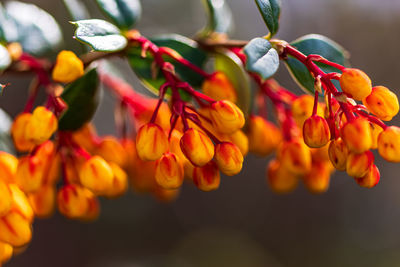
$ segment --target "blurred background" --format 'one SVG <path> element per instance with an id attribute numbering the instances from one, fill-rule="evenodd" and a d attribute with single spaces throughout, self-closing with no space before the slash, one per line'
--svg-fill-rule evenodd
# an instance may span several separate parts
<path id="1" fill-rule="evenodd" d="M 390 164 L 379 159 L 377 164 L 381 172 L 381 182 L 372 190 L 360 188 L 352 179 L 342 173 L 333 174 L 330 190 L 322 195 L 311 195 L 302 185 L 292 194 L 281 196 L 269 191 L 265 178 L 267 160 L 249 156 L 240 175 L 233 177 L 222 177 L 221 188 L 215 192 L 203 193 L 188 183 L 184 185 L 180 197 L 173 204 L 162 204 L 148 196 L 136 195 L 130 192 L 119 200 L 102 201 L 102 212 L 98 222 L 87 224 L 68 220 L 58 215 L 50 219 L 35 221 L 33 241 L 24 253 L 12 259 L 6 267 L 47 266 L 67 267 L 200 266 L 400 266 L 400 164 Z M 369 74 L 375 85 L 385 85 L 400 96 L 400 31 L 400 0 L 283 0 L 280 31 L 277 37 L 290 41 L 309 33 L 318 33 L 328 36 L 344 46 L 351 54 L 351 63 Z M 205 15 L 199 0 L 142 0 L 143 16 L 137 27 L 146 36 L 173 32 L 192 37 L 205 23 Z M 236 28 L 233 38 L 248 39 L 266 34 L 267 30 L 252 0 L 227 0 L 234 13 Z M 0 99 L 0 107 L 14 116 L 23 108 L 30 77 L 2 76 L 0 83 L 12 82 L 13 86 L 7 89 Z M 71 38 L 73 28 L 68 22 L 69 18 L 61 0 L 31 0 L 54 16 L 64 30 L 65 46 L 79 49 L 78 43 Z M 113 98 L 106 93 L 103 102 L 95 117 L 95 123 L 100 134 L 113 134 Z M 300 93 L 283 67 L 278 74 L 279 82 Z M 92 0 L 86 0 L 95 17 L 102 17 Z M 140 83 L 130 73 L 132 86 L 141 88 Z M 400 119 L 395 117 L 394 124 L 400 125 Z"/>

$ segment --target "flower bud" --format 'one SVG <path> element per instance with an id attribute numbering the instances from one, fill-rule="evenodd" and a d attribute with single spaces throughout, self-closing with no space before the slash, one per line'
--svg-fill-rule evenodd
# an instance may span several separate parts
<path id="1" fill-rule="evenodd" d="M 27 156 L 20 158 L 17 170 L 16 177 L 16 182 L 23 192 L 29 193 L 37 191 L 43 183 L 44 173 L 45 167 L 45 163 L 43 159 L 35 155 L 33 156 Z"/>
<path id="2" fill-rule="evenodd" d="M 14 120 L 11 129 L 11 133 L 13 140 L 15 146 L 18 151 L 22 152 L 26 152 L 31 150 L 35 145 L 31 140 L 29 140 L 25 133 L 26 133 L 26 127 L 30 120 L 33 114 L 29 113 L 20 113 Z"/>
<path id="3" fill-rule="evenodd" d="M 51 141 L 47 141 L 43 143 L 36 149 L 35 156 L 39 158 L 43 161 L 44 165 L 43 172 L 42 184 L 52 184 L 56 183 L 58 178 L 59 178 L 60 172 L 60 166 L 61 162 L 60 159 L 60 155 L 56 154 L 56 149 L 54 143 Z"/>
<path id="4" fill-rule="evenodd" d="M 249 140 L 245 133 L 241 130 L 239 130 L 229 136 L 229 140 L 237 146 L 241 152 L 243 156 L 246 156 L 248 154 L 249 148 Z"/>
<path id="5" fill-rule="evenodd" d="M 94 193 L 98 195 L 104 195 L 112 187 L 114 175 L 112 169 L 108 163 L 104 159 L 99 156 L 93 156 L 83 164 L 80 169 L 79 173 L 80 181 L 82 185 L 90 190 Z"/>
<path id="6" fill-rule="evenodd" d="M 314 103 L 314 99 L 315 98 L 310 95 L 302 95 L 293 101 L 292 106 L 291 108 L 293 117 L 297 124 L 300 128 L 303 128 L 303 125 L 306 119 L 312 116 L 312 114 Z M 323 107 L 321 107 L 317 109 L 317 115 L 323 117 L 324 115 L 324 111 Z M 319 107 L 321 104 L 318 103 Z"/>
<path id="7" fill-rule="evenodd" d="M 346 145 L 342 139 L 340 138 L 339 138 L 335 140 L 332 140 L 329 146 L 329 150 L 328 151 L 330 160 L 333 166 L 338 170 L 342 171 L 346 170 L 347 158 L 349 153 Z"/>
<path id="8" fill-rule="evenodd" d="M 370 112 L 375 115 L 380 119 L 386 121 L 390 121 L 399 111 L 399 104 L 397 96 L 387 88 L 383 86 L 377 86 L 372 88 L 372 92 L 363 100 L 363 104 L 367 107 Z"/>
<path id="9" fill-rule="evenodd" d="M 2 242 L 0 242 L 0 265 L 6 262 L 12 257 L 13 253 L 13 247 L 9 244 Z"/>
<path id="10" fill-rule="evenodd" d="M 325 192 L 328 190 L 330 182 L 330 177 L 332 170 L 332 166 L 330 162 L 317 162 L 312 164 L 311 171 L 304 176 L 303 180 L 305 185 L 309 191 L 316 194 L 320 194 Z"/>
<path id="11" fill-rule="evenodd" d="M 275 159 L 270 161 L 267 167 L 267 180 L 270 187 L 275 193 L 284 194 L 291 192 L 297 187 L 299 178 L 294 174 L 286 169 L 279 161 Z"/>
<path id="12" fill-rule="evenodd" d="M 0 217 L 4 216 L 4 215 L 10 211 L 12 204 L 12 195 L 11 191 L 9 187 L 6 183 L 1 180 L 0 181 Z"/>
<path id="13" fill-rule="evenodd" d="M 309 118 L 304 122 L 303 127 L 303 131 L 304 141 L 309 147 L 316 148 L 321 147 L 325 145 L 329 142 L 330 138 L 330 131 L 329 126 L 326 120 L 320 116 L 314 115 Z"/>
<path id="14" fill-rule="evenodd" d="M 57 195 L 57 202 L 60 213 L 69 218 L 73 219 L 77 219 L 83 217 L 88 211 L 89 207 L 89 203 L 87 200 L 87 196 L 86 189 L 80 186 L 71 184 L 65 186 L 60 189 Z"/>
<path id="15" fill-rule="evenodd" d="M 74 142 L 78 145 L 83 148 L 90 153 L 94 152 L 97 146 L 98 140 L 97 141 L 98 138 L 95 127 L 90 123 L 83 125 L 79 130 L 73 132 L 72 137 Z"/>
<path id="16" fill-rule="evenodd" d="M 279 128 L 272 123 L 259 116 L 251 116 L 249 122 L 249 132 L 248 130 L 249 146 L 250 152 L 260 156 L 266 156 L 273 152 L 278 146 L 282 139 L 281 134 Z"/>
<path id="17" fill-rule="evenodd" d="M 326 144 L 325 146 L 318 148 L 313 148 L 311 149 L 312 161 L 315 162 L 319 162 L 330 161 L 329 154 L 329 144 Z"/>
<path id="18" fill-rule="evenodd" d="M 370 78 L 362 71 L 358 69 L 350 68 L 346 68 L 343 72 L 340 78 L 340 85 L 343 91 L 354 99 L 360 101 L 367 97 L 371 93 L 372 87 Z"/>
<path id="19" fill-rule="evenodd" d="M 395 126 L 389 126 L 391 127 L 387 127 L 384 131 L 379 134 L 378 141 L 378 150 L 381 157 L 390 162 L 400 162 L 400 128 Z"/>
<path id="20" fill-rule="evenodd" d="M 121 169 L 117 164 L 113 162 L 109 162 L 109 164 L 112 170 L 113 174 L 113 180 L 111 188 L 107 191 L 105 195 L 109 198 L 114 198 L 118 197 L 122 195 L 127 191 L 128 185 L 128 180 L 127 175 L 124 170 Z"/>
<path id="21" fill-rule="evenodd" d="M 367 188 L 371 188 L 377 185 L 380 179 L 380 174 L 379 170 L 375 164 L 372 164 L 369 169 L 367 173 L 367 174 L 360 178 L 355 178 L 356 181 L 359 186 Z"/>
<path id="22" fill-rule="evenodd" d="M 368 120 L 362 117 L 358 117 L 352 121 L 348 122 L 342 127 L 341 131 L 341 135 L 343 140 L 350 151 L 356 153 L 361 153 L 368 150 L 372 147 L 373 141 L 372 143 L 372 138 L 371 129 Z"/>
<path id="23" fill-rule="evenodd" d="M 99 217 L 100 213 L 100 205 L 97 197 L 89 190 L 84 189 L 84 195 L 86 199 L 88 204 L 88 208 L 87 210 L 79 219 L 86 222 L 90 222 L 94 221 Z"/>
<path id="24" fill-rule="evenodd" d="M 84 75 L 84 66 L 82 61 L 71 51 L 62 50 L 57 56 L 56 62 L 52 73 L 52 77 L 54 81 L 64 83 L 69 83 L 74 81 L 80 77 Z"/>
<path id="25" fill-rule="evenodd" d="M 8 153 L 1 151 L 0 152 L 0 180 L 5 182 L 6 183 L 15 183 L 15 177 L 18 165 L 18 159 L 14 156 Z"/>
<path id="26" fill-rule="evenodd" d="M 17 247 L 25 245 L 31 240 L 32 236 L 31 226 L 29 221 L 24 218 L 17 212 L 11 211 L 6 215 L 0 218 L 0 242 L 8 243 L 13 246 L 17 246 Z"/>
<path id="27" fill-rule="evenodd" d="M 167 137 L 161 127 L 153 123 L 149 123 L 142 126 L 139 130 L 137 134 L 136 141 L 136 147 L 138 156 L 143 160 L 153 161 L 158 159 L 167 151 L 168 147 L 168 141 Z"/>
<path id="28" fill-rule="evenodd" d="M 109 162 L 113 162 L 119 165 L 119 166 L 123 166 L 126 164 L 127 156 L 126 152 L 123 147 L 114 136 L 105 136 L 98 145 L 94 153 L 95 154 L 100 156 Z"/>
<path id="29" fill-rule="evenodd" d="M 210 161 L 211 161 L 214 155 L 214 145 L 209 137 L 204 133 L 195 129 L 191 128 L 184 133 L 180 141 L 180 146 L 183 152 L 186 157 L 193 165 L 198 166 L 203 166 Z"/>
<path id="30" fill-rule="evenodd" d="M 195 167 L 193 171 L 193 181 L 197 188 L 203 191 L 212 191 L 218 189 L 220 184 L 220 174 L 217 166 L 212 160 L 202 167 Z"/>
<path id="31" fill-rule="evenodd" d="M 226 75 L 226 74 L 220 71 L 216 71 L 218 72 L 213 73 L 210 78 L 208 78 L 204 81 L 202 85 L 202 89 L 203 93 L 218 101 L 221 100 L 227 100 L 233 102 L 231 103 L 236 103 L 237 99 L 237 95 L 236 91 L 234 87 Z"/>
<path id="32" fill-rule="evenodd" d="M 182 185 L 184 177 L 184 170 L 182 165 L 177 156 L 173 153 L 166 153 L 157 161 L 156 166 L 155 178 L 158 185 L 165 189 L 177 189 Z"/>
<path id="33" fill-rule="evenodd" d="M 378 147 L 378 138 L 380 134 L 383 130 L 381 127 L 376 124 L 370 122 L 371 135 L 372 139 L 372 144 L 371 149 L 377 149 Z"/>
<path id="34" fill-rule="evenodd" d="M 243 156 L 240 151 L 238 147 L 232 143 L 228 142 L 223 142 L 215 145 L 215 160 L 217 165 L 221 172 L 228 176 L 232 176 L 237 174 L 241 171 L 243 163 Z"/>
<path id="35" fill-rule="evenodd" d="M 9 187 L 12 193 L 12 204 L 11 211 L 16 212 L 22 216 L 23 218 L 29 222 L 32 222 L 34 218 L 34 212 L 25 193 L 19 189 L 17 185 L 13 184 L 10 184 Z"/>
<path id="36" fill-rule="evenodd" d="M 279 158 L 283 167 L 289 171 L 295 174 L 301 175 L 306 173 L 310 170 L 311 166 L 311 154 L 310 149 L 306 146 L 302 140 L 298 139 L 297 140 L 293 140 L 283 143 L 280 149 L 279 154 Z"/>
<path id="37" fill-rule="evenodd" d="M 43 106 L 38 106 L 33 112 L 27 124 L 26 123 L 25 134 L 26 138 L 32 142 L 38 145 L 49 139 L 58 128 L 58 122 L 56 117 L 53 113 Z"/>
<path id="38" fill-rule="evenodd" d="M 55 208 L 56 196 L 56 191 L 55 187 L 50 185 L 46 185 L 46 186 L 41 187 L 37 192 L 29 194 L 28 195 L 29 202 L 34 212 L 35 216 L 36 216 L 40 218 L 46 218 L 50 217 L 53 213 Z"/>
<path id="39" fill-rule="evenodd" d="M 365 151 L 365 152 L 358 154 L 354 153 L 350 153 L 347 160 L 346 171 L 349 176 L 356 177 L 362 177 L 367 174 L 368 171 L 374 162 L 374 157 L 371 151 Z"/>
<path id="40" fill-rule="evenodd" d="M 215 127 L 218 132 L 229 134 L 233 133 L 243 127 L 245 123 L 245 121 L 243 113 L 236 105 L 229 101 L 225 100 L 214 102 L 211 106 L 210 114 L 213 126 Z"/>

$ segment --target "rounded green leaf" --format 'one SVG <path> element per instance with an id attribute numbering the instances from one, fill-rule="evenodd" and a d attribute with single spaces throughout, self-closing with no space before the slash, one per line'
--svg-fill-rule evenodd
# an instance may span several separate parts
<path id="1" fill-rule="evenodd" d="M 324 36 L 316 34 L 311 34 L 302 37 L 292 42 L 291 45 L 297 48 L 301 52 L 306 55 L 315 54 L 319 55 L 330 61 L 343 65 L 345 65 L 347 60 L 347 52 L 343 47 L 330 39 Z M 301 62 L 294 58 L 289 56 L 285 61 L 289 71 L 294 79 L 305 92 L 314 93 L 314 79 L 307 68 Z M 339 70 L 325 64 L 319 63 L 315 63 L 324 71 L 328 73 L 331 72 L 338 72 Z M 336 86 L 339 88 L 337 81 L 334 81 Z"/>
<path id="2" fill-rule="evenodd" d="M 266 24 L 270 32 L 271 37 L 276 34 L 279 28 L 279 20 L 281 9 L 281 1 L 279 0 L 255 0 L 255 1 L 262 16 L 264 21 Z"/>
<path id="3" fill-rule="evenodd" d="M 11 63 L 11 59 L 8 50 L 4 46 L 0 44 L 0 71 L 2 71 L 8 67 Z"/>
<path id="4" fill-rule="evenodd" d="M 141 5 L 139 0 L 96 0 L 96 1 L 103 12 L 121 29 L 126 30 L 131 28 L 136 22 L 140 18 L 142 9 L 141 10 Z"/>
<path id="5" fill-rule="evenodd" d="M 0 108 L 0 151 L 4 151 L 11 154 L 16 155 L 16 153 L 10 134 L 10 130 L 12 123 L 12 121 L 10 117 L 5 111 Z"/>
<path id="6" fill-rule="evenodd" d="M 121 34 L 119 29 L 114 25 L 106 21 L 97 19 L 92 19 L 88 20 L 83 20 L 72 22 L 77 28 L 73 36 L 78 40 L 92 47 L 92 49 L 96 51 L 111 52 L 117 51 L 121 50 L 125 48 L 127 44 L 127 39 Z"/>
<path id="7" fill-rule="evenodd" d="M 64 91 L 61 97 L 68 105 L 68 108 L 59 120 L 59 130 L 66 131 L 72 131 L 78 129 L 91 120 L 97 108 L 99 100 L 99 77 L 96 69 L 92 69 L 83 76 L 67 86 Z"/>
<path id="8" fill-rule="evenodd" d="M 267 79 L 271 77 L 275 74 L 279 67 L 279 56 L 277 52 L 271 45 L 269 41 L 263 38 L 255 38 L 248 43 L 244 48 L 244 52 L 247 58 L 246 63 L 246 69 L 251 72 L 259 74 L 263 79 Z"/>
<path id="9" fill-rule="evenodd" d="M 208 22 L 205 28 L 202 30 L 201 35 L 205 37 L 214 32 L 221 33 L 228 33 L 232 30 L 233 26 L 233 16 L 231 11 L 228 5 L 225 0 L 203 0 L 206 10 L 208 14 Z"/>

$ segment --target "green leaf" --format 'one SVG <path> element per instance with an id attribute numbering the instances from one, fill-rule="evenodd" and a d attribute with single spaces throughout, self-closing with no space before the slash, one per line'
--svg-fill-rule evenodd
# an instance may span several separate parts
<path id="1" fill-rule="evenodd" d="M 10 117 L 4 110 L 0 109 L 0 151 L 3 151 L 16 155 L 16 154 L 10 134 L 10 130 L 12 123 L 12 121 Z"/>
<path id="2" fill-rule="evenodd" d="M 64 4 L 66 7 L 69 13 L 71 18 L 75 21 L 89 19 L 90 17 L 89 13 L 85 5 L 79 0 L 63 0 Z"/>
<path id="3" fill-rule="evenodd" d="M 205 6 L 208 14 L 208 22 L 206 27 L 202 30 L 201 35 L 205 37 L 214 32 L 221 33 L 228 33 L 232 30 L 233 26 L 233 18 L 232 13 L 228 5 L 225 0 L 202 0 Z"/>
<path id="4" fill-rule="evenodd" d="M 263 79 L 267 79 L 271 77 L 275 74 L 278 69 L 279 65 L 279 57 L 278 53 L 271 45 L 269 41 L 263 38 L 253 38 L 244 48 L 244 52 L 247 58 L 246 63 L 246 69 L 251 72 L 259 74 Z"/>
<path id="5" fill-rule="evenodd" d="M 281 1 L 279 0 L 255 0 L 255 1 L 262 16 L 270 32 L 271 37 L 276 34 L 279 28 L 279 20 L 281 9 Z"/>
<path id="6" fill-rule="evenodd" d="M 202 68 L 206 61 L 206 53 L 199 48 L 196 42 L 192 40 L 182 36 L 174 34 L 169 35 L 164 35 L 150 40 L 160 47 L 168 47 L 173 49 L 183 57 L 199 67 Z M 153 78 L 152 67 L 153 58 L 148 52 L 146 58 L 141 58 L 141 48 L 137 47 L 132 47 L 127 52 L 129 62 L 132 68 L 146 87 L 152 92 L 158 96 L 159 87 L 166 82 L 160 70 L 158 70 L 158 75 Z M 178 74 L 181 79 L 189 83 L 194 87 L 198 87 L 202 84 L 204 77 L 174 61 L 165 55 L 164 59 L 174 65 L 176 73 Z"/>
<path id="7" fill-rule="evenodd" d="M 347 60 L 347 53 L 343 47 L 330 39 L 324 36 L 316 34 L 311 34 L 302 37 L 292 42 L 291 45 L 297 48 L 301 52 L 306 55 L 315 54 L 319 55 L 330 61 L 343 65 L 345 65 Z M 309 71 L 301 62 L 294 58 L 289 56 L 285 61 L 291 75 L 301 88 L 306 92 L 313 93 L 314 91 L 314 80 Z M 338 72 L 338 70 L 330 66 L 320 63 L 316 64 L 324 71 L 328 73 L 331 72 Z M 335 86 L 339 88 L 339 83 L 336 81 L 332 81 L 335 82 Z"/>
<path id="8" fill-rule="evenodd" d="M 8 50 L 4 46 L 0 44 L 0 71 L 2 71 L 8 67 L 11 63 L 11 59 Z"/>
<path id="9" fill-rule="evenodd" d="M 139 0 L 96 0 L 96 1 L 101 9 L 120 29 L 127 30 L 131 28 L 137 21 L 140 18 L 142 9 L 141 10 L 141 5 Z"/>
<path id="10" fill-rule="evenodd" d="M 16 27 L 12 30 L 17 31 L 12 35 L 8 34 L 6 37 L 8 42 L 19 42 L 22 46 L 25 52 L 38 56 L 48 52 L 58 50 L 62 42 L 62 34 L 59 26 L 53 17 L 45 11 L 32 4 L 29 4 L 16 1 L 11 1 L 6 3 L 6 10 L 8 18 L 8 24 L 15 24 Z"/>
<path id="11" fill-rule="evenodd" d="M 252 100 L 252 95 L 249 76 L 243 66 L 242 62 L 238 56 L 232 52 L 228 50 L 224 50 L 215 54 L 215 70 L 221 71 L 225 73 L 233 84 L 235 88 L 237 94 L 238 100 L 237 104 L 240 109 L 244 112 L 245 117 L 249 116 Z"/>
<path id="12" fill-rule="evenodd" d="M 99 100 L 99 77 L 96 69 L 92 69 L 83 76 L 67 86 L 61 97 L 68 105 L 68 109 L 61 117 L 59 121 L 59 130 L 66 131 L 72 131 L 78 129 L 91 120 L 97 108 Z"/>
<path id="13" fill-rule="evenodd" d="M 119 29 L 115 26 L 107 21 L 96 19 L 92 19 L 88 20 L 83 20 L 72 22 L 77 28 L 73 36 L 78 40 L 92 47 L 94 51 L 112 52 L 121 50 L 125 48 L 127 44 L 127 39 L 121 34 Z"/>

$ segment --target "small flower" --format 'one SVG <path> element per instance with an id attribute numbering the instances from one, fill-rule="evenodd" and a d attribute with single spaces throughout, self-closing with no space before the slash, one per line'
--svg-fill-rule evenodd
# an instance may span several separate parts
<path id="1" fill-rule="evenodd" d="M 346 68 L 343 72 L 340 78 L 340 85 L 343 91 L 348 95 L 357 100 L 361 101 L 371 93 L 372 89 L 371 81 L 369 77 L 362 71 L 358 69 L 350 68 Z"/>
<path id="2" fill-rule="evenodd" d="M 30 242 L 32 235 L 31 225 L 29 221 L 25 219 L 22 215 L 15 211 L 11 211 L 4 216 L 0 218 L 0 242 L 7 243 L 15 247 L 23 246 Z"/>
<path id="3" fill-rule="evenodd" d="M 380 178 L 380 174 L 379 170 L 375 164 L 372 164 L 369 169 L 367 173 L 367 174 L 360 178 L 355 178 L 356 182 L 362 187 L 369 188 L 371 188 L 375 186 L 379 183 Z"/>
<path id="4" fill-rule="evenodd" d="M 312 116 L 313 106 L 314 102 L 314 98 L 310 95 L 302 95 L 293 101 L 291 109 L 293 117 L 297 124 L 300 128 L 303 128 L 303 125 L 306 119 Z M 324 115 L 324 110 L 322 107 L 317 109 L 317 115 L 321 116 L 322 118 Z M 322 105 L 320 104 L 318 103 L 318 105 Z"/>
<path id="5" fill-rule="evenodd" d="M 11 133 L 13 140 L 15 146 L 18 151 L 23 152 L 30 151 L 35 145 L 26 135 L 26 127 L 30 120 L 33 114 L 29 113 L 20 113 L 14 120 L 11 129 Z"/>
<path id="6" fill-rule="evenodd" d="M 273 160 L 268 163 L 267 169 L 267 180 L 270 187 L 275 193 L 284 194 L 292 192 L 297 187 L 299 179 L 297 175 L 294 174 L 287 169 L 277 160 Z"/>
<path id="7" fill-rule="evenodd" d="M 367 174 L 368 171 L 372 165 L 374 161 L 374 157 L 371 151 L 366 151 L 358 154 L 354 153 L 350 153 L 347 160 L 346 171 L 349 176 L 356 177 L 362 177 Z"/>
<path id="8" fill-rule="evenodd" d="M 74 81 L 80 77 L 84 75 L 84 66 L 82 61 L 71 51 L 62 50 L 57 56 L 56 63 L 53 69 L 52 76 L 53 80 L 58 82 L 65 83 L 69 83 Z"/>
<path id="9" fill-rule="evenodd" d="M 99 156 L 93 156 L 85 162 L 84 162 L 79 171 L 79 175 L 81 184 L 98 195 L 103 195 L 107 193 L 112 187 L 113 181 L 114 176 L 112 168 L 110 166 L 104 159 Z"/>
<path id="10" fill-rule="evenodd" d="M 26 139 L 38 145 L 44 142 L 49 139 L 58 128 L 58 122 L 56 117 L 53 113 L 43 106 L 38 106 L 33 112 L 31 117 L 26 125 L 25 131 L 25 135 Z"/>
<path id="11" fill-rule="evenodd" d="M 112 186 L 109 188 L 105 194 L 108 198 L 114 198 L 118 197 L 122 195 L 127 191 L 128 187 L 128 180 L 126 172 L 120 168 L 117 164 L 113 162 L 109 162 L 109 164 L 112 170 L 113 174 Z"/>
<path id="12" fill-rule="evenodd" d="M 341 136 L 343 140 L 347 146 L 349 150 L 355 153 L 361 153 L 368 150 L 372 147 L 373 141 L 372 143 L 372 138 L 371 129 L 368 120 L 362 117 L 358 117 L 352 121 L 348 122 L 342 127 L 341 132 Z"/>
<path id="13" fill-rule="evenodd" d="M 195 167 L 193 171 L 193 181 L 197 188 L 203 191 L 212 191 L 218 189 L 220 184 L 220 173 L 219 173 L 217 165 L 212 161 L 211 161 L 202 167 Z"/>
<path id="14" fill-rule="evenodd" d="M 328 152 L 330 160 L 333 166 L 338 170 L 342 171 L 346 170 L 346 166 L 348 154 L 349 154 L 348 149 L 346 145 L 343 140 L 339 137 L 338 139 L 334 140 L 333 139 L 329 145 L 329 149 Z"/>
<path id="15" fill-rule="evenodd" d="M 78 185 L 69 184 L 63 187 L 58 191 L 57 198 L 57 203 L 59 211 L 65 216 L 72 219 L 78 219 L 84 216 L 87 212 L 89 208 L 89 203 L 87 199 L 87 195 L 85 191 L 86 189 Z"/>
<path id="16" fill-rule="evenodd" d="M 98 155 L 105 159 L 105 160 L 109 162 L 113 162 L 120 166 L 124 166 L 126 163 L 127 156 L 125 150 L 115 137 L 111 136 L 107 136 L 102 138 L 100 142 L 97 146 L 94 152 L 94 154 Z"/>
<path id="17" fill-rule="evenodd" d="M 15 175 L 17 170 L 18 164 L 18 159 L 14 156 L 8 153 L 1 151 L 0 152 L 0 174 L 1 172 L 0 180 L 1 180 L 7 183 L 15 183 Z"/>
<path id="18" fill-rule="evenodd" d="M 363 100 L 363 104 L 367 107 L 369 111 L 380 119 L 386 121 L 390 121 L 399 111 L 399 104 L 397 96 L 387 88 L 383 86 L 377 86 L 372 88 L 372 92 Z"/>
<path id="19" fill-rule="evenodd" d="M 312 164 L 311 156 L 311 152 L 310 150 L 301 139 L 293 139 L 295 140 L 288 141 L 283 143 L 278 153 L 279 157 L 278 157 L 281 162 L 282 166 L 292 173 L 300 175 L 308 172 L 311 168 L 311 162 Z"/>
<path id="20" fill-rule="evenodd" d="M 39 217 L 40 218 L 46 218 L 50 217 L 53 213 L 55 208 L 56 200 L 56 191 L 55 187 L 50 185 L 42 186 L 37 192 L 28 194 L 28 196 L 29 202 L 34 212 L 35 216 Z"/>
<path id="21" fill-rule="evenodd" d="M 221 100 L 216 102 L 211 105 L 210 114 L 213 126 L 221 133 L 231 134 L 240 129 L 244 126 L 245 122 L 243 113 L 236 105 L 229 101 L 225 100 Z"/>
<path id="22" fill-rule="evenodd" d="M 200 131 L 191 128 L 184 133 L 180 141 L 180 146 L 183 152 L 186 157 L 193 165 L 201 167 L 211 161 L 214 155 L 214 145 L 211 140 L 207 135 Z"/>
<path id="23" fill-rule="evenodd" d="M 142 126 L 139 130 L 136 137 L 136 147 L 138 155 L 142 160 L 146 160 L 153 161 L 158 159 L 167 151 L 168 147 L 168 141 L 167 137 L 161 127 L 153 123 L 149 123 Z"/>
<path id="24" fill-rule="evenodd" d="M 228 78 L 224 72 L 217 71 L 204 81 L 202 85 L 202 89 L 203 93 L 218 101 L 221 100 L 227 100 L 235 104 L 237 100 L 237 94 L 235 89 L 231 82 Z"/>
<path id="25" fill-rule="evenodd" d="M 229 176 L 236 175 L 241 171 L 243 163 L 243 156 L 240 151 L 238 147 L 232 143 L 228 142 L 223 142 L 216 145 L 215 150 L 215 160 L 218 167 L 222 173 Z"/>
<path id="26" fill-rule="evenodd" d="M 182 164 L 179 160 L 175 153 L 168 152 L 163 155 L 156 163 L 155 179 L 158 185 L 165 189 L 175 189 L 179 188 L 182 184 L 184 179 L 184 170 Z"/>
<path id="27" fill-rule="evenodd" d="M 309 147 L 316 148 L 322 147 L 328 143 L 330 139 L 330 131 L 329 126 L 326 120 L 320 116 L 314 115 L 309 118 L 304 122 L 303 127 L 303 131 L 304 141 Z"/>
<path id="28" fill-rule="evenodd" d="M 37 191 L 43 183 L 45 164 L 44 160 L 40 157 L 35 155 L 33 156 L 27 156 L 20 158 L 18 166 L 16 176 L 16 183 L 24 192 L 29 193 Z"/>
<path id="29" fill-rule="evenodd" d="M 272 123 L 259 116 L 254 116 L 254 115 L 250 117 L 249 124 L 248 138 L 249 140 L 249 148 L 251 152 L 257 155 L 262 156 L 266 156 L 276 150 L 282 139 L 280 129 Z"/>
<path id="30" fill-rule="evenodd" d="M 400 128 L 395 126 L 389 126 L 391 127 L 387 127 L 384 131 L 379 134 L 378 141 L 378 151 L 381 156 L 381 157 L 390 162 L 400 162 Z"/>
<path id="31" fill-rule="evenodd" d="M 6 183 L 1 180 L 0 181 L 0 217 L 3 216 L 9 212 L 11 208 L 12 204 L 12 193 L 9 187 Z"/>
<path id="32" fill-rule="evenodd" d="M 328 190 L 330 183 L 330 178 L 332 171 L 332 166 L 330 162 L 313 162 L 311 169 L 311 171 L 304 176 L 303 179 L 305 185 L 309 191 L 316 194 L 320 194 L 325 192 Z"/>

